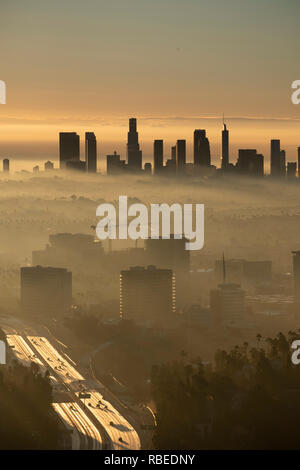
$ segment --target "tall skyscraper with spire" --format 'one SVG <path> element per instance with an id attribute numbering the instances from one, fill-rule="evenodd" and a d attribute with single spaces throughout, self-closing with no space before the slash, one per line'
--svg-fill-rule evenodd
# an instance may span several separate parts
<path id="1" fill-rule="evenodd" d="M 129 128 L 127 146 L 127 151 L 128 165 L 129 169 L 136 171 L 142 169 L 142 152 L 139 146 L 136 119 L 132 117 L 129 121 Z"/>
<path id="2" fill-rule="evenodd" d="M 228 168 L 229 162 L 229 133 L 223 118 L 223 122 L 224 128 L 222 132 L 222 161 L 221 166 L 223 170 L 227 168 Z"/>

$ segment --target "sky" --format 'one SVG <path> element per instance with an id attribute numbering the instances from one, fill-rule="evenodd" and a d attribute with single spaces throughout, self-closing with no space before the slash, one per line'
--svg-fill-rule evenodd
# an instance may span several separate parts
<path id="1" fill-rule="evenodd" d="M 0 79 L 7 83 L 7 105 L 0 105 L 0 156 L 15 159 L 58 160 L 58 131 L 77 131 L 83 137 L 85 131 L 94 131 L 98 138 L 101 157 L 117 149 L 124 157 L 128 118 L 134 116 L 138 118 L 140 138 L 146 161 L 151 159 L 153 139 L 161 137 L 165 140 L 166 158 L 169 154 L 169 147 L 179 138 L 187 138 L 190 147 L 194 128 L 206 128 L 212 145 L 213 161 L 218 164 L 220 152 L 220 135 L 223 112 L 230 129 L 232 160 L 236 158 L 237 148 L 256 147 L 269 158 L 269 138 L 280 138 L 290 160 L 296 160 L 296 147 L 300 145 L 300 107 L 291 103 L 291 82 L 300 78 L 299 61 L 300 54 L 299 29 L 300 0 L 53 0 L 49 2 L 37 0 L 0 0 Z"/>

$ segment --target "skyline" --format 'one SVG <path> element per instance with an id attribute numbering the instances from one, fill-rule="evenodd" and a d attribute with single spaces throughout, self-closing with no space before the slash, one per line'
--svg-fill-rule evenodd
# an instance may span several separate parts
<path id="1" fill-rule="evenodd" d="M 250 146 L 243 143 L 235 150 L 237 157 L 232 152 L 231 140 L 232 135 L 228 122 L 223 114 L 222 119 L 222 130 L 219 129 L 218 140 L 221 139 L 221 149 L 218 148 L 219 157 L 212 158 L 211 147 L 219 147 L 216 143 L 212 146 L 210 138 L 205 129 L 193 129 L 193 141 L 177 138 L 180 136 L 175 136 L 175 141 L 166 143 L 164 139 L 152 139 L 152 151 L 150 156 L 144 156 L 143 151 L 139 144 L 139 132 L 137 132 L 137 118 L 129 118 L 129 130 L 127 137 L 125 157 L 115 150 L 100 156 L 99 147 L 99 142 L 94 132 L 84 130 L 85 140 L 80 138 L 80 134 L 74 131 L 68 132 L 59 132 L 59 167 L 90 172 L 97 172 L 111 174 L 121 170 L 120 165 L 123 169 L 122 171 L 140 172 L 141 170 L 154 173 L 160 173 L 160 169 L 174 172 L 169 165 L 175 160 L 178 173 L 180 164 L 190 167 L 191 162 L 196 172 L 200 176 L 199 170 L 207 168 L 222 170 L 238 168 L 243 172 L 253 171 L 254 167 L 258 164 L 260 169 L 256 169 L 261 175 L 276 174 L 283 176 L 282 171 L 291 176 L 294 171 L 296 176 L 299 165 L 300 145 L 293 146 L 293 151 L 296 155 L 296 159 L 291 159 L 286 147 L 281 149 L 282 141 L 278 137 L 270 139 L 267 156 L 257 151 L 257 141 L 253 141 Z M 49 159 L 45 162 L 46 155 L 42 161 L 30 160 L 30 164 L 35 163 L 33 171 L 39 171 L 40 166 L 47 166 L 52 169 L 57 161 L 56 157 Z M 251 163 L 252 170 L 246 168 L 250 163 L 249 158 L 256 160 Z M 9 165 L 10 158 L 3 158 L 3 170 L 5 161 Z M 14 170 L 29 170 L 25 167 L 19 168 L 15 167 Z M 108 158 L 110 162 L 114 166 L 108 169 Z M 25 162 L 16 160 L 19 164 Z M 262 161 L 259 164 L 257 158 Z M 118 157 L 118 164 L 115 157 Z"/>

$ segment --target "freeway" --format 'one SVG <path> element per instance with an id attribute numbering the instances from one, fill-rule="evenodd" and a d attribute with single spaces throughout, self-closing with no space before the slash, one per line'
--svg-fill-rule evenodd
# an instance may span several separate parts
<path id="1" fill-rule="evenodd" d="M 8 345 L 12 350 L 17 360 L 26 366 L 30 366 L 31 362 L 35 362 L 37 364 L 41 367 L 43 366 L 42 362 L 37 358 L 33 351 L 25 341 L 22 336 L 15 334 L 10 334 L 6 336 Z"/>
<path id="2" fill-rule="evenodd" d="M 112 406 L 112 404 L 104 399 L 97 381 L 93 379 L 85 379 L 75 368 L 66 357 L 62 356 L 53 346 L 47 338 L 39 336 L 28 336 L 27 338 L 31 345 L 47 364 L 48 368 L 50 368 L 60 381 L 64 382 L 65 386 L 81 401 L 83 408 L 88 407 L 89 411 L 104 429 L 109 440 L 109 448 L 116 450 L 136 450 L 140 449 L 140 440 L 136 431 L 124 417 Z M 79 394 L 84 391 L 90 395 L 90 398 L 80 398 Z"/>
<path id="3" fill-rule="evenodd" d="M 95 425 L 90 420 L 83 409 L 78 403 L 73 401 L 70 393 L 64 393 L 64 398 L 67 397 L 68 401 L 62 402 L 54 401 L 52 406 L 67 429 L 71 431 L 72 450 L 86 449 L 97 450 L 102 449 L 102 439 L 99 431 Z M 49 368 L 46 361 L 42 362 L 37 356 L 22 336 L 17 334 L 9 334 L 6 336 L 8 345 L 18 361 L 24 365 L 29 367 L 32 361 L 36 362 L 40 368 L 41 372 L 45 372 Z M 54 391 L 62 391 L 66 392 L 65 386 L 54 376 L 50 374 L 50 380 Z"/>
<path id="4" fill-rule="evenodd" d="M 86 449 L 93 450 L 100 450 L 102 447 L 101 442 L 102 442 L 100 434 L 98 430 L 88 417 L 85 414 L 81 407 L 75 402 L 71 402 L 67 403 L 53 403 L 54 410 L 58 413 L 68 429 L 72 431 L 72 450 L 79 450 Z"/>

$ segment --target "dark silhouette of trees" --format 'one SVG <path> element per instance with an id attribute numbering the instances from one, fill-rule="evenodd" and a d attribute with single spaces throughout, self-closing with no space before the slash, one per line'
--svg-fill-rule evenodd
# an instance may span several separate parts
<path id="1" fill-rule="evenodd" d="M 52 390 L 48 375 L 42 376 L 36 363 L 32 363 L 30 368 L 25 367 L 15 360 L 11 366 L 0 369 L 0 449 L 4 449 L 8 450 L 15 449 L 21 450 L 26 449 L 56 449 L 59 436 L 59 431 L 57 421 L 51 405 L 52 401 Z"/>
<path id="2" fill-rule="evenodd" d="M 291 364 L 291 341 L 300 338 L 299 332 L 289 332 L 287 336 L 280 332 L 275 338 L 263 338 L 257 335 L 257 347 L 249 348 L 248 342 L 235 347 L 229 352 L 222 350 L 216 352 L 214 365 L 203 366 L 200 361 L 187 364 L 185 360 L 153 367 L 151 379 L 152 383 L 152 395 L 157 407 L 157 426 L 154 437 L 154 446 L 159 449 L 300 449 L 300 439 L 298 428 L 300 421 L 300 367 Z"/>

